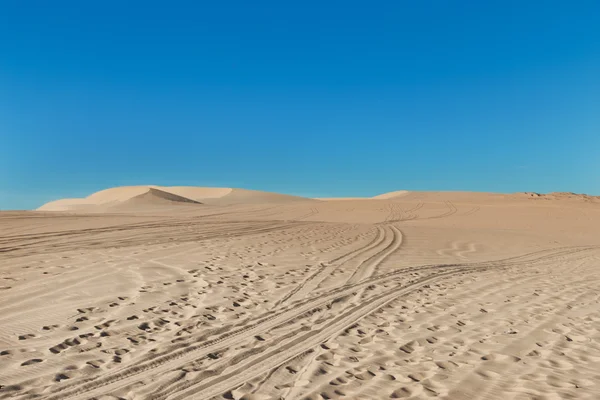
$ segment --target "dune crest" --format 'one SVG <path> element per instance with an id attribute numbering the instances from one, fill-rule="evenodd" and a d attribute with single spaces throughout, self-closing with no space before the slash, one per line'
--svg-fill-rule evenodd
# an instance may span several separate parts
<path id="1" fill-rule="evenodd" d="M 100 205 L 98 204 L 112 203 L 125 201 L 137 196 L 144 194 L 151 188 L 158 188 L 158 186 L 148 185 L 149 186 L 129 186 L 109 188 L 94 193 L 84 198 L 91 204 Z"/>
<path id="2" fill-rule="evenodd" d="M 210 187 L 177 186 L 170 186 L 168 187 L 162 187 L 161 190 L 181 196 L 194 200 L 198 201 L 202 201 L 208 199 L 216 199 L 221 198 L 231 193 L 234 189 L 230 188 Z"/>
<path id="3" fill-rule="evenodd" d="M 398 191 L 389 192 L 374 196 L 371 198 L 376 199 L 389 199 L 393 198 L 402 197 L 410 193 L 409 191 L 405 190 L 400 190 Z"/>
<path id="4" fill-rule="evenodd" d="M 202 204 L 202 203 L 185 197 L 154 188 L 149 188 L 146 192 L 119 203 L 119 207 L 140 206 L 152 206 L 171 205 L 179 203 L 196 204 Z"/>
<path id="5" fill-rule="evenodd" d="M 61 199 L 49 202 L 45 204 L 37 209 L 39 211 L 72 211 L 80 209 L 84 209 L 95 205 L 93 204 L 87 203 L 85 199 L 75 198 L 69 198 L 67 199 Z"/>
<path id="6" fill-rule="evenodd" d="M 165 204 L 165 202 L 196 204 L 228 205 L 243 204 L 278 203 L 289 203 L 303 201 L 317 201 L 315 200 L 297 196 L 268 192 L 244 189 L 206 187 L 178 186 L 164 187 L 153 185 L 142 185 L 140 186 L 127 186 L 110 188 L 99 191 L 81 199 L 63 199 L 50 202 L 43 205 L 36 210 L 41 211 L 83 211 L 102 212 L 132 206 L 141 207 L 154 206 L 158 203 Z"/>

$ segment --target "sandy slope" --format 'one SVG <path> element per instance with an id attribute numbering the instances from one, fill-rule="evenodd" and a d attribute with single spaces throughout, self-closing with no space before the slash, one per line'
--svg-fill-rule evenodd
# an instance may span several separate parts
<path id="1" fill-rule="evenodd" d="M 39 211 L 71 211 L 100 212 L 115 211 L 115 207 L 120 209 L 124 205 L 132 204 L 132 200 L 151 193 L 145 201 L 145 206 L 165 206 L 163 199 L 171 201 L 171 205 L 176 202 L 181 203 L 197 203 L 217 205 L 276 203 L 287 203 L 303 201 L 313 201 L 315 200 L 300 197 L 275 193 L 242 189 L 180 186 L 164 187 L 152 185 L 146 186 L 113 187 L 94 193 L 82 199 L 65 199 L 53 201 L 45 204 L 38 208 Z M 167 196 L 176 196 L 168 199 Z M 157 196 L 159 190 L 162 194 Z"/>
<path id="2" fill-rule="evenodd" d="M 382 194 L 373 197 L 373 199 L 380 199 L 384 200 L 389 199 L 393 199 L 397 198 L 402 197 L 408 194 L 409 192 L 405 190 L 401 190 L 399 191 L 395 191 Z"/>
<path id="3" fill-rule="evenodd" d="M 164 187 L 163 190 L 177 195 L 198 201 L 205 201 L 209 199 L 218 199 L 223 197 L 231 193 L 235 189 L 227 188 L 221 188 L 199 187 L 180 186 L 178 187 Z"/>
<path id="4" fill-rule="evenodd" d="M 380 399 L 598 399 L 600 382 L 600 203 L 593 198 L 564 194 L 543 196 L 448 192 L 408 192 L 371 199 L 312 201 L 230 189 L 136 187 L 96 193 L 84 200 L 104 208 L 103 214 L 64 213 L 0 212 L 0 399 L 208 399 L 212 398 L 257 399 Z"/>

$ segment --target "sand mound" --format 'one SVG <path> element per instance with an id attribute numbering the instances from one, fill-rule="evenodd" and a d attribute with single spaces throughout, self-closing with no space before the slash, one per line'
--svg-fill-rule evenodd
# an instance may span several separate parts
<path id="1" fill-rule="evenodd" d="M 175 202 L 223 205 L 271 203 L 286 203 L 302 201 L 316 201 L 316 200 L 295 196 L 276 193 L 242 189 L 181 186 L 163 187 L 151 185 L 143 186 L 130 186 L 110 188 L 94 193 L 83 199 L 66 199 L 54 201 L 41 206 L 37 211 L 100 211 L 112 209 L 116 207 L 122 208 L 132 205 L 138 207 L 147 205 L 151 206 L 157 203 L 165 204 L 165 201 Z"/>
<path id="2" fill-rule="evenodd" d="M 170 187 L 155 187 L 163 191 L 171 193 L 204 203 L 209 204 L 223 205 L 244 204 L 269 203 L 283 203 L 313 200 L 302 197 L 262 191 L 233 188 L 203 187 L 182 186 L 174 186 Z"/>
<path id="3" fill-rule="evenodd" d="M 172 205 L 179 204 L 202 204 L 202 203 L 185 197 L 154 188 L 149 188 L 145 193 L 135 196 L 118 204 L 117 207 L 125 207 L 152 206 Z"/>
<path id="4" fill-rule="evenodd" d="M 74 198 L 72 199 L 64 199 L 48 202 L 36 210 L 41 211 L 71 211 L 84 209 L 94 205 L 87 203 L 85 199 L 80 199 Z"/>
<path id="5" fill-rule="evenodd" d="M 121 209 L 136 208 L 151 208 L 163 206 L 171 206 L 181 204 L 202 204 L 201 202 L 152 187 L 146 186 L 136 186 L 134 187 L 123 187 L 107 189 L 93 194 L 83 199 L 64 199 L 51 202 L 40 207 L 37 211 L 75 211 L 98 212 Z"/>
<path id="6" fill-rule="evenodd" d="M 391 199 L 399 197 L 403 197 L 409 193 L 409 191 L 405 190 L 401 190 L 399 191 L 395 191 L 382 194 L 375 196 L 371 197 L 374 199 Z"/>
<path id="7" fill-rule="evenodd" d="M 151 185 L 144 186 L 130 186 L 110 188 L 96 192 L 86 197 L 87 202 L 91 204 L 98 205 L 109 203 L 113 203 L 122 202 L 147 193 L 149 189 L 159 187 Z"/>

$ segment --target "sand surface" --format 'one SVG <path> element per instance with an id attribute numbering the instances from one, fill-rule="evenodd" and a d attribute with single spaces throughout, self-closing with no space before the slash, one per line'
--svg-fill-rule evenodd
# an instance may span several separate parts
<path id="1" fill-rule="evenodd" d="M 39 212 L 0 212 L 0 399 L 356 399 L 600 399 L 600 200 L 571 194 L 497 194 L 446 192 L 395 192 L 372 199 L 317 200 L 237 189 L 146 186 L 112 189 L 81 199 L 62 200 L 45 205 Z"/>

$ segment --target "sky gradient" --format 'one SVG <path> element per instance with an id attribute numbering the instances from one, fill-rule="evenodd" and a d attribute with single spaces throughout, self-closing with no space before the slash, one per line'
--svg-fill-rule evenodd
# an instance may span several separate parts
<path id="1" fill-rule="evenodd" d="M 0 1 L 0 209 L 30 209 L 57 198 L 80 197 L 111 186 L 143 184 L 240 187 L 310 196 L 369 196 L 395 190 L 460 190 L 502 192 L 536 191 L 572 191 L 600 195 L 600 1 L 362 1 L 255 1 L 204 2 L 112 1 L 57 1 Z"/>

